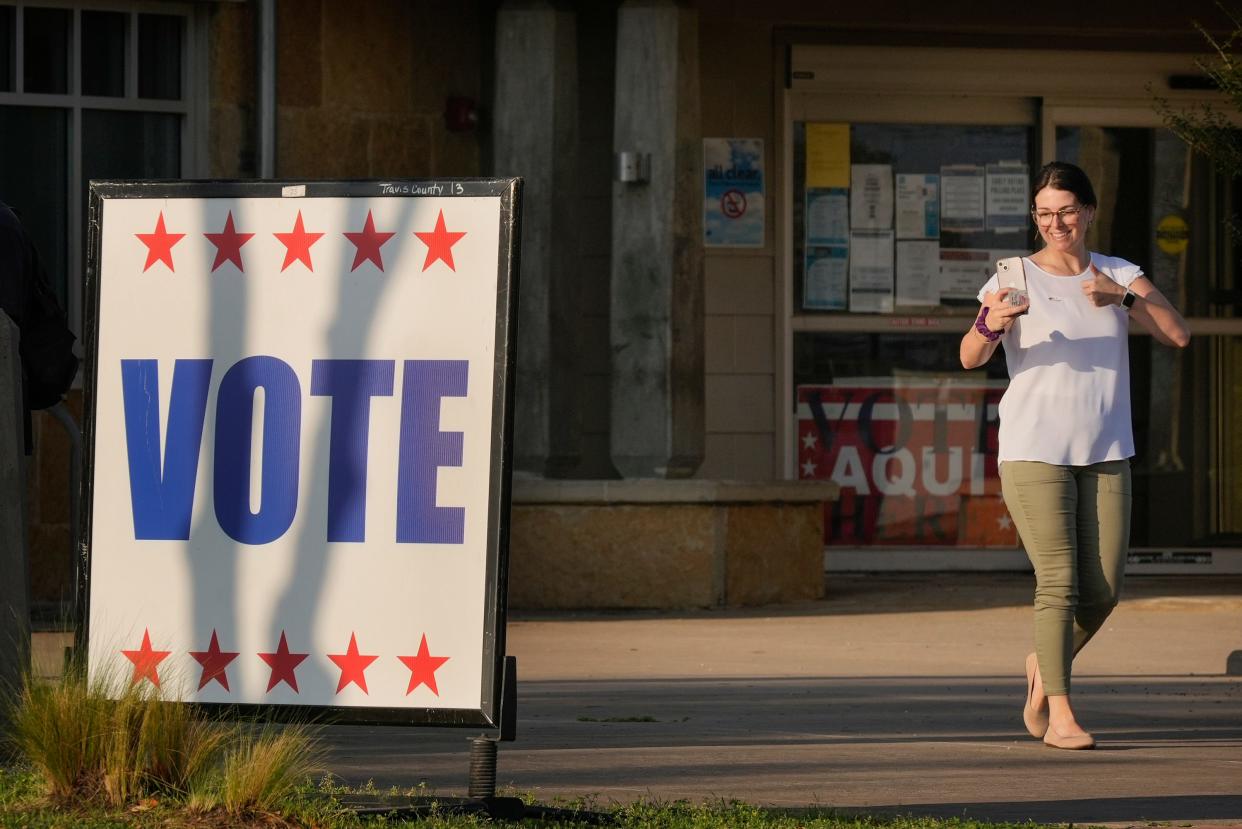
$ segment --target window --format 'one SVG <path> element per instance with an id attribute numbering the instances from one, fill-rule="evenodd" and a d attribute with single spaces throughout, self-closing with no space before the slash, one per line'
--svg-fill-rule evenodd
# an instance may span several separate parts
<path id="1" fill-rule="evenodd" d="M 1000 258 L 1028 254 L 1031 237 L 1028 200 L 1030 171 L 1035 159 L 1035 124 L 808 122 L 793 123 L 793 306 L 801 326 L 792 336 L 792 392 L 794 396 L 797 478 L 836 480 L 842 491 L 825 515 L 825 542 L 829 547 L 916 546 L 1012 549 L 1018 540 L 1001 502 L 997 463 L 997 404 L 1008 382 L 1003 363 L 994 360 L 985 371 L 963 372 L 957 347 L 980 290 Z M 904 331 L 895 324 L 924 317 L 942 324 L 937 330 Z"/>
<path id="2" fill-rule="evenodd" d="M 0 158 L 0 198 L 19 214 L 38 246 L 56 291 L 69 313 L 71 324 L 80 333 L 89 180 L 109 178 L 179 178 L 187 171 L 193 113 L 188 81 L 192 17 L 188 4 L 160 3 L 58 5 L 31 3 L 0 3 Z"/>
<path id="3" fill-rule="evenodd" d="M 804 312 L 888 313 L 896 311 L 949 312 L 975 306 L 975 294 L 998 258 L 1029 253 L 1030 233 L 1027 198 L 1034 129 L 1028 126 L 932 124 L 841 124 L 799 123 L 794 125 L 794 218 L 795 304 Z"/>

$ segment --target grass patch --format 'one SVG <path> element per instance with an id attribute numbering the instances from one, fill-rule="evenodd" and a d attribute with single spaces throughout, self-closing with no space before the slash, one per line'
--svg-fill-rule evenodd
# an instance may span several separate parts
<path id="1" fill-rule="evenodd" d="M 40 682 L 28 677 L 7 715 L 10 726 L 9 743 L 25 766 L 4 772 L 0 789 L 0 826 L 19 811 L 39 826 L 38 815 L 57 812 L 110 826 L 116 815 L 164 815 L 169 810 L 180 811 L 209 826 L 217 816 L 235 821 L 260 817 L 278 822 L 305 813 L 305 803 L 296 796 L 318 766 L 320 753 L 313 735 L 306 727 L 263 727 L 210 720 L 197 708 L 164 698 L 149 683 L 131 684 L 110 676 L 87 680 L 84 671 L 74 668 L 57 682 Z"/>
<path id="2" fill-rule="evenodd" d="M 293 793 L 291 802 L 301 804 L 300 810 L 280 814 L 260 813 L 233 816 L 221 811 L 195 812 L 176 802 L 147 799 L 123 809 L 65 804 L 53 805 L 42 793 L 40 776 L 30 769 L 0 767 L 0 827 L 62 827 L 164 829 L 171 826 L 216 829 L 231 827 L 346 829 L 487 829 L 496 825 L 484 815 L 458 813 L 433 807 L 417 820 L 363 820 L 340 806 L 340 796 L 384 794 L 408 801 L 426 801 L 421 789 L 379 791 L 372 786 L 353 788 L 336 785 L 328 778 L 317 786 L 303 785 Z M 713 802 L 696 805 L 684 802 L 668 803 L 645 801 L 623 806 L 602 806 L 590 798 L 558 802 L 558 815 L 530 824 L 545 829 L 576 829 L 599 825 L 573 816 L 574 811 L 603 813 L 617 829 L 1041 829 L 1040 824 L 992 824 L 973 820 L 840 815 L 824 809 L 774 810 L 737 802 Z"/>

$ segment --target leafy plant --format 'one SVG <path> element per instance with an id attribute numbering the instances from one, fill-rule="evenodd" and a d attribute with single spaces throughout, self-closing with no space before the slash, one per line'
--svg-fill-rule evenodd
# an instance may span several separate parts
<path id="1" fill-rule="evenodd" d="M 1211 159 L 1220 171 L 1233 178 L 1242 174 L 1242 138 L 1226 112 L 1206 104 L 1197 111 L 1187 112 L 1173 108 L 1166 99 L 1156 98 L 1156 107 L 1166 125 L 1193 149 Z M 1242 22 L 1234 12 L 1219 4 L 1220 11 L 1227 16 L 1232 26 L 1231 32 L 1222 39 L 1212 35 L 1208 29 L 1199 23 L 1194 24 L 1205 40 L 1211 51 L 1211 55 L 1196 60 L 1196 65 L 1226 97 L 1230 108 L 1236 112 L 1242 112 L 1242 66 L 1234 50 L 1242 38 Z"/>
<path id="2" fill-rule="evenodd" d="M 1154 95 L 1154 107 L 1167 128 L 1184 141 L 1191 150 L 1209 159 L 1220 173 L 1230 178 L 1242 177 L 1242 132 L 1235 124 L 1238 113 L 1242 113 L 1242 61 L 1236 50 L 1242 42 L 1242 21 L 1236 13 L 1219 2 L 1218 7 L 1231 26 L 1229 33 L 1223 37 L 1214 36 L 1202 23 L 1193 23 L 1209 47 L 1209 55 L 1195 60 L 1196 67 L 1209 79 L 1209 83 L 1223 94 L 1225 101 L 1220 107 L 1205 103 L 1196 109 L 1175 108 L 1166 98 Z M 1236 239 L 1242 234 L 1236 215 L 1227 220 L 1227 227 Z"/>

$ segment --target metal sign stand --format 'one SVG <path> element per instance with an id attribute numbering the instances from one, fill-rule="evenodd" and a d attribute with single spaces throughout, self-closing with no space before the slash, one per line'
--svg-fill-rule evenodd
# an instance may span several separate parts
<path id="1" fill-rule="evenodd" d="M 490 799 L 495 797 L 498 742 L 512 742 L 516 740 L 516 684 L 517 666 L 516 657 L 505 655 L 500 706 L 500 730 L 495 736 L 481 735 L 471 740 L 468 795 L 472 798 Z"/>

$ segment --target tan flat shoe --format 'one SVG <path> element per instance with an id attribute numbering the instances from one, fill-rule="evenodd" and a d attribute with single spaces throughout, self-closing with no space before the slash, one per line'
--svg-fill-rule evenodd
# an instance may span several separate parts
<path id="1" fill-rule="evenodd" d="M 1023 721 L 1029 733 L 1037 739 L 1043 738 L 1048 731 L 1049 725 L 1049 714 L 1046 707 L 1046 700 L 1044 710 L 1033 709 L 1032 702 L 1035 684 L 1035 674 L 1038 664 L 1036 653 L 1032 652 L 1026 659 L 1027 692 L 1023 712 Z"/>
<path id="2" fill-rule="evenodd" d="M 1050 728 L 1043 737 L 1044 746 L 1068 750 L 1085 750 L 1094 749 L 1096 744 L 1092 735 L 1085 732 L 1079 735 L 1067 736 L 1061 736 Z"/>

